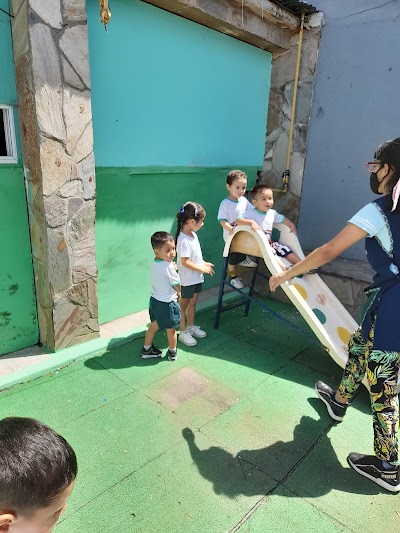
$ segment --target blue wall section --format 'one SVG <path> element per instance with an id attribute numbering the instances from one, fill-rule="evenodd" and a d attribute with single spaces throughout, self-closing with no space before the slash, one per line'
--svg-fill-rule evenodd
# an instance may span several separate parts
<path id="1" fill-rule="evenodd" d="M 97 166 L 140 166 L 155 165 L 178 166 L 229 166 L 233 160 L 243 165 L 261 165 L 263 161 L 271 63 L 271 54 L 212 30 L 137 0 L 114 0 L 112 4 L 112 17 L 108 34 L 98 20 L 98 0 L 87 0 L 88 14 L 95 152 Z"/>
<path id="2" fill-rule="evenodd" d="M 378 144 L 383 140 L 400 136 L 400 111 L 399 98 L 400 76 L 399 60 L 400 40 L 399 22 L 400 18 L 400 2 L 385 3 L 380 0 L 337 0 L 330 2 L 323 0 L 314 0 L 312 4 L 324 12 L 326 23 L 322 32 L 310 127 L 299 222 L 299 234 L 304 248 L 312 249 L 325 242 L 341 229 L 358 209 L 376 197 L 370 191 L 366 162 L 371 159 Z M 347 251 L 344 255 L 349 258 L 365 260 L 364 246 L 360 243 Z"/>

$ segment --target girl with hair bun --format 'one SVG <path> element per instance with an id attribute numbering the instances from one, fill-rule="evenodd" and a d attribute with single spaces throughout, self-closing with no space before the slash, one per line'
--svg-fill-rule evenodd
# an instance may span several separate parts
<path id="1" fill-rule="evenodd" d="M 181 280 L 181 296 L 180 300 L 181 318 L 179 340 L 187 346 L 195 346 L 197 342 L 196 338 L 202 338 L 206 337 L 206 332 L 202 330 L 199 326 L 195 325 L 195 314 L 198 295 L 202 289 L 202 284 L 204 280 L 204 274 L 214 275 L 213 264 L 203 260 L 202 253 L 197 233 L 204 224 L 204 220 L 206 215 L 205 211 L 201 205 L 195 202 L 187 202 L 181 206 L 177 216 L 177 230 L 176 235 L 177 251 L 179 275 Z"/>

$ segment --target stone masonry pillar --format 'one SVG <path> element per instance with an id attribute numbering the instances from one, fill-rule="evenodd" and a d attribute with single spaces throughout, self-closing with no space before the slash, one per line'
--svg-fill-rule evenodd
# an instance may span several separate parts
<path id="1" fill-rule="evenodd" d="M 12 0 L 13 22 L 13 39 L 20 125 L 25 173 L 41 342 L 52 351 L 84 342 L 99 335 L 97 300 L 97 270 L 95 254 L 95 179 L 86 9 L 84 0 Z"/>

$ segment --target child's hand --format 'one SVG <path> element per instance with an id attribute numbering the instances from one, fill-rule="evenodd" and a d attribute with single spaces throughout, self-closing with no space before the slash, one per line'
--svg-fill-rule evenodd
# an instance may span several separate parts
<path id="1" fill-rule="evenodd" d="M 251 229 L 252 231 L 256 231 L 261 229 L 259 225 L 254 221 L 251 221 Z"/>
<path id="2" fill-rule="evenodd" d="M 234 233 L 235 227 L 230 225 L 229 224 L 229 228 L 227 228 L 227 231 L 229 235 L 232 235 Z"/>
<path id="3" fill-rule="evenodd" d="M 173 262 L 172 263 L 173 268 L 177 271 L 178 270 L 178 266 L 176 262 L 175 261 Z"/>
<path id="4" fill-rule="evenodd" d="M 181 299 L 181 292 L 180 291 L 178 292 L 177 290 L 177 296 L 178 300 Z"/>
<path id="5" fill-rule="evenodd" d="M 290 221 L 289 222 L 286 218 L 288 229 L 289 227 L 290 232 L 295 233 L 293 234 L 297 235 L 297 230 L 295 225 Z"/>
<path id="6" fill-rule="evenodd" d="M 203 268 L 203 272 L 212 276 L 214 275 L 214 271 L 213 268 L 214 264 L 208 262 L 204 262 Z"/>

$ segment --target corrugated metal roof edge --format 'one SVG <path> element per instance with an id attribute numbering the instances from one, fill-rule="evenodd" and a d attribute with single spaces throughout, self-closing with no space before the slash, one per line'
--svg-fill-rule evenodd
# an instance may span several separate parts
<path id="1" fill-rule="evenodd" d="M 299 16 L 303 12 L 308 15 L 315 13 L 318 11 L 315 7 L 307 3 L 300 0 L 269 0 L 273 3 L 289 11 L 294 15 Z"/>

